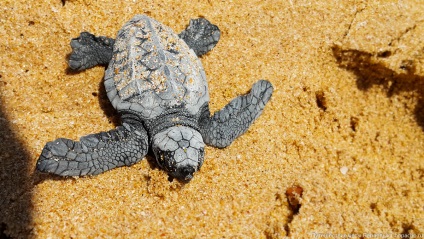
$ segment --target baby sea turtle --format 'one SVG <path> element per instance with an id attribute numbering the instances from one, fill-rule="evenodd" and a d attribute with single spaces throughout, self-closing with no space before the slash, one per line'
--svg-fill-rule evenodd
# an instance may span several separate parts
<path id="1" fill-rule="evenodd" d="M 203 165 L 205 144 L 220 148 L 228 146 L 238 137 L 243 134 L 260 114 L 269 100 L 273 91 L 271 83 L 265 80 L 257 81 L 248 94 L 237 97 L 211 117 L 208 104 L 209 100 L 208 86 L 204 70 L 198 57 L 210 51 L 217 43 L 220 37 L 220 29 L 203 18 L 191 20 L 189 25 L 184 31 L 177 35 L 168 27 L 144 15 L 137 15 L 126 23 L 118 33 L 116 40 L 104 36 L 97 37 L 87 32 L 82 32 L 78 38 L 72 39 L 70 44 L 73 50 L 69 60 L 69 67 L 75 70 L 83 70 L 99 65 L 107 65 L 104 80 L 105 90 L 113 106 L 121 116 L 122 125 L 113 130 L 81 137 L 79 142 L 68 139 L 60 138 L 46 144 L 37 162 L 37 170 L 64 176 L 96 175 L 116 167 L 129 166 L 143 159 L 151 146 L 158 165 L 172 177 L 185 181 L 192 179 L 194 173 Z"/>

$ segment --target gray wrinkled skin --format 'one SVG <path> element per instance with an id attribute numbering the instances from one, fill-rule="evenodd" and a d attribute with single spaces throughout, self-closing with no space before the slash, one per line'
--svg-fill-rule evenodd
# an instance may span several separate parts
<path id="1" fill-rule="evenodd" d="M 166 26 L 144 15 L 137 15 L 123 26 L 115 39 L 102 36 L 98 37 L 86 32 L 71 41 L 72 53 L 69 59 L 70 68 L 81 71 L 99 65 L 107 65 L 104 82 L 107 95 L 113 106 L 121 115 L 123 125 L 109 131 L 85 136 L 78 141 L 61 138 L 46 144 L 37 163 L 37 170 L 64 176 L 72 176 L 95 175 L 120 166 L 129 166 L 143 159 L 151 146 L 158 165 L 172 177 L 186 182 L 192 179 L 194 173 L 200 169 L 203 163 L 205 143 L 211 146 L 222 148 L 228 146 L 238 137 L 243 134 L 261 113 L 272 94 L 273 88 L 270 82 L 263 80 L 256 82 L 249 93 L 236 98 L 221 110 L 210 116 L 208 87 L 204 70 L 198 56 L 204 55 L 216 45 L 220 37 L 220 30 L 204 18 L 192 20 L 187 28 L 178 35 Z"/>

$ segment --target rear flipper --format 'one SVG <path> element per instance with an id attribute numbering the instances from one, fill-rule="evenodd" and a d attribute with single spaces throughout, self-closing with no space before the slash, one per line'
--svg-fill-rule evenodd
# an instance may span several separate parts
<path id="1" fill-rule="evenodd" d="M 179 35 L 180 38 L 184 40 L 189 47 L 195 52 L 197 56 L 201 56 L 205 54 L 214 48 L 218 41 L 220 37 L 220 32 L 219 28 L 215 25 L 211 24 L 209 21 L 204 18 L 197 18 L 199 19 L 190 20 L 189 26 L 183 31 Z"/>
<path id="2" fill-rule="evenodd" d="M 222 148 L 226 147 L 231 144 L 234 140 L 245 132 L 246 132 L 250 125 L 259 117 L 272 94 L 273 90 L 272 84 L 268 81 L 264 80 L 260 80 L 253 85 L 251 90 L 248 94 L 240 96 L 234 99 L 222 109 L 214 114 L 211 118 L 209 115 L 209 109 L 200 117 L 200 123 L 201 133 L 205 143 L 211 146 Z"/>
<path id="3" fill-rule="evenodd" d="M 96 175 L 117 167 L 124 166 L 129 166 L 143 159 L 148 150 L 148 137 L 145 129 L 141 127 L 137 127 L 124 123 L 123 126 L 119 126 L 115 129 L 107 132 L 102 132 L 97 134 L 93 134 L 81 137 L 80 142 L 76 142 L 68 139 L 60 138 L 46 144 L 38 160 L 36 167 L 38 171 L 51 173 L 63 176 L 73 176 Z"/>
<path id="4" fill-rule="evenodd" d="M 112 59 L 113 47 L 115 41 L 114 39 L 102 36 L 96 37 L 92 34 L 87 32 L 82 32 L 79 37 L 71 40 L 70 44 L 72 48 L 72 52 L 69 59 L 69 67 L 74 70 L 79 70 L 79 71 L 91 68 L 97 65 L 107 65 L 110 61 Z"/>

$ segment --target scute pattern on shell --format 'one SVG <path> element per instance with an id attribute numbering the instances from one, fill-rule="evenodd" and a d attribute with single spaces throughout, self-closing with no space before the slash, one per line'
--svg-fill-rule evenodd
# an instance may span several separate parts
<path id="1" fill-rule="evenodd" d="M 200 61 L 192 50 L 168 27 L 146 16 L 137 15 L 120 30 L 115 43 L 113 56 L 105 75 L 105 85 L 108 96 L 114 107 L 120 110 L 132 110 L 138 112 L 146 119 L 157 117 L 167 109 L 174 107 L 182 107 L 192 114 L 196 114 L 204 103 L 209 101 L 209 97 L 205 73 Z"/>

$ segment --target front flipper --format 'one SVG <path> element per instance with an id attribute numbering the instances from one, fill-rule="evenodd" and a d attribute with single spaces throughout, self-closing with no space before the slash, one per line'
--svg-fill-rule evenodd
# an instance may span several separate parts
<path id="1" fill-rule="evenodd" d="M 220 32 L 219 28 L 215 25 L 211 24 L 209 21 L 204 18 L 200 18 L 190 20 L 189 26 L 183 31 L 179 35 L 180 38 L 184 40 L 189 47 L 195 52 L 197 56 L 201 56 L 205 54 L 214 48 L 218 41 L 220 37 Z"/>
<path id="2" fill-rule="evenodd" d="M 68 139 L 60 138 L 46 144 L 38 160 L 36 167 L 38 171 L 51 173 L 63 176 L 73 176 L 96 175 L 114 168 L 126 165 L 129 166 L 141 160 L 148 153 L 148 135 L 143 127 L 137 127 L 124 123 L 123 126 L 119 126 L 115 129 L 107 132 L 102 132 L 97 134 L 93 134 L 81 137 L 79 143 Z"/>
<path id="3" fill-rule="evenodd" d="M 209 117 L 209 109 L 200 117 L 200 123 L 201 133 L 205 143 L 211 146 L 222 148 L 226 147 L 231 144 L 234 140 L 245 132 L 246 132 L 250 125 L 259 117 L 272 94 L 273 90 L 272 84 L 268 81 L 264 80 L 260 80 L 253 85 L 251 90 L 248 94 L 240 96 L 234 99 L 222 109 L 218 111 L 211 117 Z"/>
<path id="4" fill-rule="evenodd" d="M 84 70 L 93 67 L 97 65 L 107 65 L 112 58 L 113 51 L 114 39 L 102 36 L 97 37 L 90 33 L 86 32 L 82 32 L 79 37 L 71 40 L 70 44 L 73 50 L 70 56 L 69 61 L 69 67 L 74 70 Z"/>

